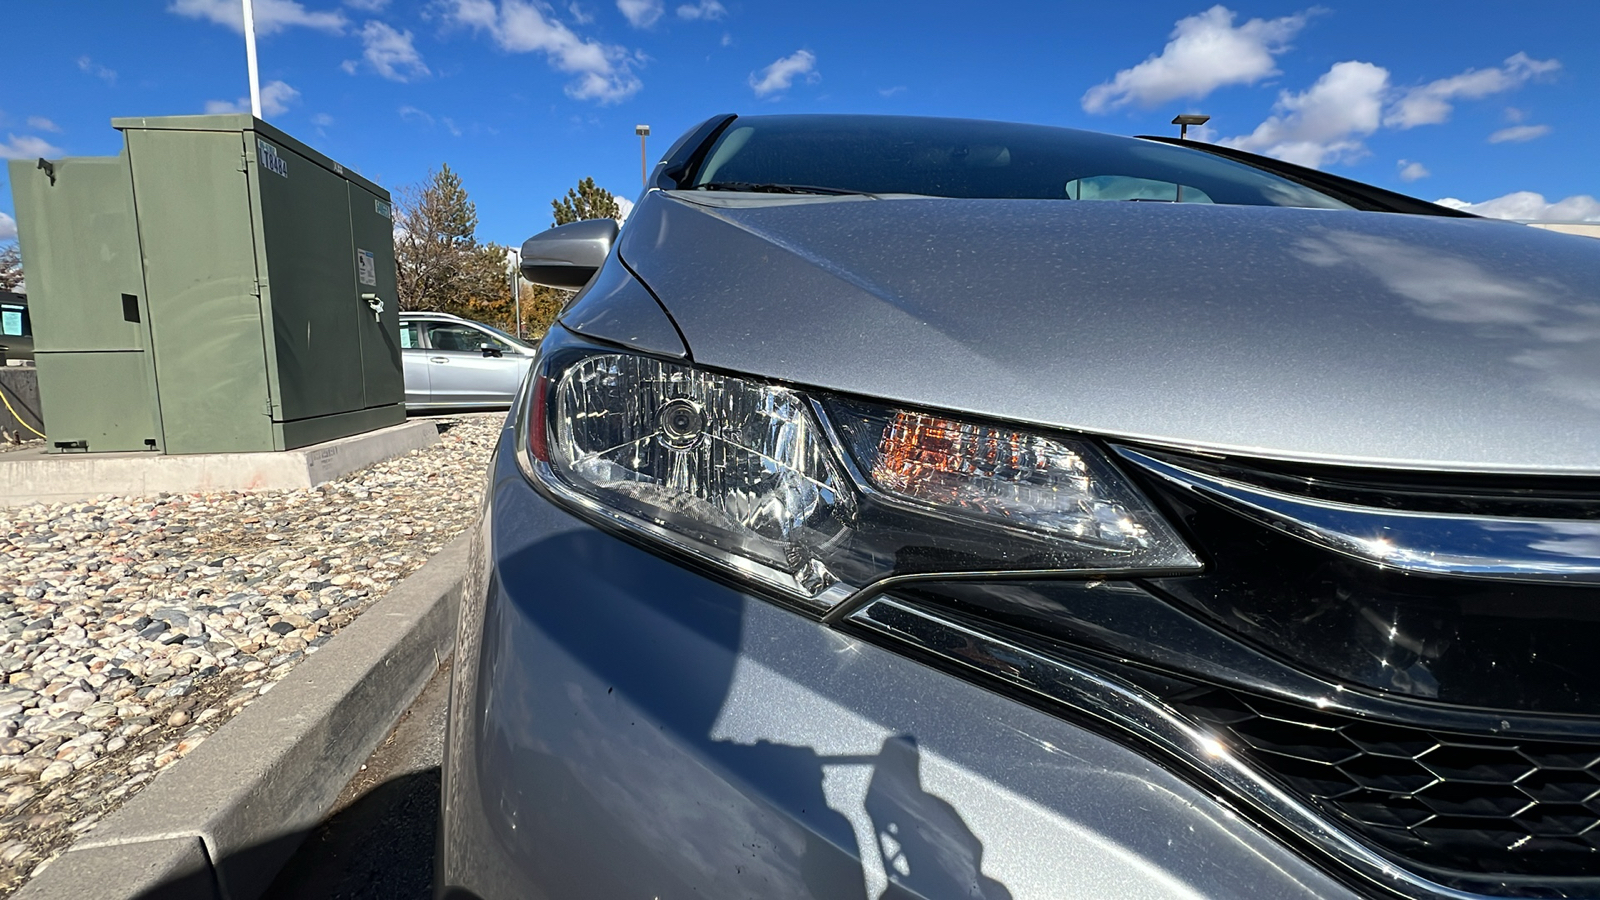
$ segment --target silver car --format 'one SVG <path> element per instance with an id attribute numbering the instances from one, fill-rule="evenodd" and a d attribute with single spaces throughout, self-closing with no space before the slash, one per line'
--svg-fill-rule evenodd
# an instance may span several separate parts
<path id="1" fill-rule="evenodd" d="M 450 898 L 1345 898 L 1600 897 L 1600 241 L 1463 215 L 1351 180 L 1213 146 L 990 122 L 855 116 L 717 116 L 670 149 L 620 234 L 606 221 L 562 226 L 524 244 L 524 271 L 538 282 L 583 289 L 547 337 L 502 436 L 461 609 L 444 780 L 439 896 Z"/>
<path id="2" fill-rule="evenodd" d="M 535 351 L 533 347 L 492 326 L 444 313 L 428 312 L 401 312 L 400 317 L 400 341 L 407 409 L 437 408 L 504 408 L 509 406 L 527 372 Z"/>

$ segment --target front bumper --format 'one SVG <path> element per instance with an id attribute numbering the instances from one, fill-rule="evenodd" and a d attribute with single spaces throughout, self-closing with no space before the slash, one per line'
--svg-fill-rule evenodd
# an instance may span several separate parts
<path id="1" fill-rule="evenodd" d="M 493 468 L 491 494 L 463 604 L 445 762 L 439 885 L 443 898 L 551 898 L 1204 897 L 1355 897 L 1351 891 L 1161 766 L 1102 736 L 714 581 L 591 526 L 548 502 L 526 482 L 508 451 L 509 432 Z"/>

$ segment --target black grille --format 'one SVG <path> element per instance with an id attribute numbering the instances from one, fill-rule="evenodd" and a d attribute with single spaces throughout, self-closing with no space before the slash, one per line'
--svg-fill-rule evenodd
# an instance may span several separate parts
<path id="1" fill-rule="evenodd" d="M 1481 890 L 1480 878 L 1510 877 L 1522 885 L 1495 892 L 1528 897 L 1561 897 L 1569 894 L 1554 884 L 1540 889 L 1537 879 L 1595 879 L 1600 886 L 1600 742 L 1576 743 L 1450 733 L 1350 717 L 1221 689 L 1199 688 L 1168 698 L 1168 702 L 1209 728 L 1243 757 L 1383 852 L 1438 874 L 1460 873 Z"/>

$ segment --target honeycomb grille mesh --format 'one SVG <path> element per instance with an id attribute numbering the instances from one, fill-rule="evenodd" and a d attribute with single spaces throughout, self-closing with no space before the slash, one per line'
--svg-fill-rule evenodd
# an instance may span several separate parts
<path id="1" fill-rule="evenodd" d="M 1572 743 L 1451 733 L 1348 717 L 1223 689 L 1199 688 L 1168 698 L 1169 703 L 1207 727 L 1243 757 L 1377 848 L 1426 868 L 1489 878 L 1509 878 L 1525 886 L 1495 893 L 1528 897 L 1565 897 L 1565 889 L 1537 887 L 1537 879 L 1597 879 L 1586 891 L 1600 886 L 1600 742 Z"/>

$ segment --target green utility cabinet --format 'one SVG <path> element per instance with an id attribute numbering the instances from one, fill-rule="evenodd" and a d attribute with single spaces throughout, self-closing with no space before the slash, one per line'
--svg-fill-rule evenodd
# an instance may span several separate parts
<path id="1" fill-rule="evenodd" d="M 285 450 L 400 423 L 404 416 L 390 195 L 381 188 L 264 122 L 245 115 L 113 119 L 125 140 L 119 157 L 10 162 L 10 171 L 29 294 L 48 447 L 57 451 L 154 450 L 171 454 Z"/>

